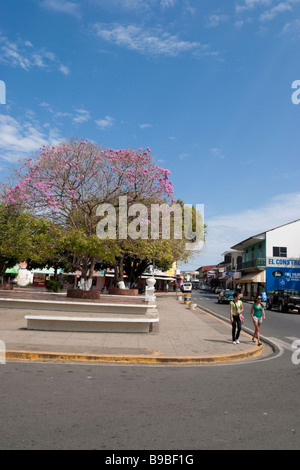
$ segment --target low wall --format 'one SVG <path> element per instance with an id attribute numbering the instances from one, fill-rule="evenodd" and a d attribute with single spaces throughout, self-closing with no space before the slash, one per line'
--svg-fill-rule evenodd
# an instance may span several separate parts
<path id="1" fill-rule="evenodd" d="M 67 292 L 67 297 L 71 298 L 86 299 L 99 299 L 100 297 L 100 291 L 96 290 L 92 290 L 86 291 L 79 289 L 68 289 Z"/>
<path id="2" fill-rule="evenodd" d="M 119 295 L 134 296 L 138 296 L 138 289 L 121 289 L 113 287 L 114 288 L 110 288 L 108 292 L 111 295 Z"/>
<path id="3" fill-rule="evenodd" d="M 69 301 L 63 300 L 59 301 L 22 299 L 0 298 L 0 308 L 24 309 L 34 311 L 62 311 L 76 313 L 74 312 L 97 314 L 102 314 L 106 313 L 111 314 L 130 314 L 145 315 L 156 311 L 156 305 L 150 305 L 146 302 L 138 304 L 122 303 L 109 303 L 81 301 Z"/>
<path id="4" fill-rule="evenodd" d="M 0 284 L 0 290 L 13 290 L 13 284 L 7 283 L 4 283 Z"/>

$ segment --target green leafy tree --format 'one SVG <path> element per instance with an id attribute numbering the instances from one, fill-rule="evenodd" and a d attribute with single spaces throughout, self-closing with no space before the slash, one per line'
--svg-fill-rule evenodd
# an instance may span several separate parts
<path id="1" fill-rule="evenodd" d="M 50 222 L 31 215 L 25 212 L 20 211 L 19 208 L 0 202 L 0 277 L 4 277 L 6 269 L 11 268 L 20 262 L 31 258 L 35 263 L 43 263 L 46 253 L 49 253 L 49 242 L 50 244 L 49 228 Z"/>

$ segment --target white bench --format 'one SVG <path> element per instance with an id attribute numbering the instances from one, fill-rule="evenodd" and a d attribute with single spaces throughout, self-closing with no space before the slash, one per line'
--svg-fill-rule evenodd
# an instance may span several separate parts
<path id="1" fill-rule="evenodd" d="M 27 325 L 28 330 L 60 331 L 77 332 L 109 332 L 132 333 L 150 333 L 153 329 L 153 324 L 158 324 L 159 320 L 158 315 L 144 316 L 119 316 L 109 317 L 100 315 L 96 317 L 59 316 L 55 315 L 26 315 Z"/>

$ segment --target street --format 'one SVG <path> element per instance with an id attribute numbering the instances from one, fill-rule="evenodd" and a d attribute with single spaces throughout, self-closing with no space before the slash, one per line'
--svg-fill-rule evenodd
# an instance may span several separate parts
<path id="1" fill-rule="evenodd" d="M 1 396 L 1 413 L 0 449 L 71 449 L 128 450 L 193 450 L 216 449 L 300 449 L 300 420 L 299 401 L 300 367 L 292 362 L 292 338 L 296 338 L 300 328 L 300 316 L 296 314 L 283 314 L 273 311 L 266 312 L 267 318 L 262 327 L 262 336 L 275 338 L 281 346 L 281 353 L 275 357 L 259 358 L 253 361 L 209 366 L 149 366 L 30 363 L 9 363 L 0 366 Z M 215 295 L 201 291 L 193 291 L 193 297 L 200 305 L 228 318 L 228 305 L 218 305 Z M 245 304 L 246 325 L 251 328 L 250 305 Z"/>

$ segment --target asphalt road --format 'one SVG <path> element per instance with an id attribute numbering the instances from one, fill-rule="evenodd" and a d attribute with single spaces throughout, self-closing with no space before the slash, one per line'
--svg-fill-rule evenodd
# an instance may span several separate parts
<path id="1" fill-rule="evenodd" d="M 0 421 L 0 449 L 99 449 L 111 456 L 111 451 L 130 450 L 167 450 L 172 451 L 215 449 L 300 449 L 300 418 L 299 403 L 300 365 L 293 364 L 290 338 L 299 335 L 300 315 L 271 312 L 263 326 L 263 335 L 275 337 L 291 349 L 282 347 L 279 355 L 249 362 L 207 366 L 144 366 L 114 365 L 9 363 L 0 367 Z M 228 317 L 228 305 L 217 305 L 215 297 L 210 294 L 194 292 L 193 298 L 198 297 L 198 302 Z"/>

